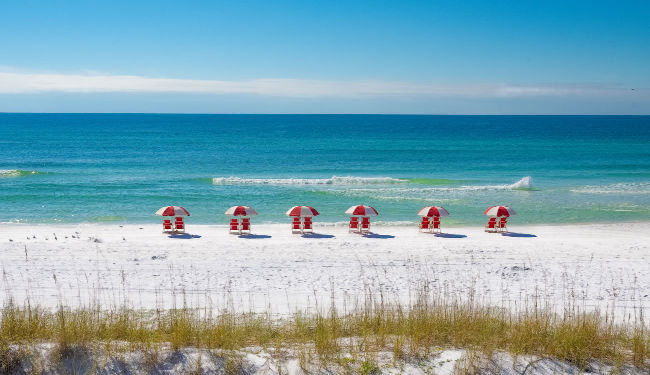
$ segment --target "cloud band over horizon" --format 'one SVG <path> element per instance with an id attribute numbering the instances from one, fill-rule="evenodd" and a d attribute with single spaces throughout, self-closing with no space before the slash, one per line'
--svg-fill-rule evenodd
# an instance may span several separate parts
<path id="1" fill-rule="evenodd" d="M 285 78 L 266 78 L 237 81 L 164 78 L 157 78 L 132 75 L 34 73 L 0 70 L 0 94 L 24 94 L 61 92 L 66 93 L 174 93 L 211 94 L 218 95 L 243 94 L 280 97 L 320 97 L 363 98 L 382 96 L 421 97 L 499 98 L 518 97 L 613 97 L 646 96 L 650 90 L 598 85 L 515 85 L 499 83 L 491 84 L 418 84 L 414 83 L 373 80 L 352 81 L 324 80 L 309 80 Z"/>

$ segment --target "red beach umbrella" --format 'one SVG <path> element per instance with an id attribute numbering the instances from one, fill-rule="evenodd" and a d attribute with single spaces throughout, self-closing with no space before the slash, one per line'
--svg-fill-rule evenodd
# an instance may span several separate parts
<path id="1" fill-rule="evenodd" d="M 514 215 L 516 215 L 516 213 L 513 209 L 508 206 L 493 206 L 489 208 L 484 212 L 484 215 L 501 217 L 503 216 L 508 217 Z"/>
<path id="2" fill-rule="evenodd" d="M 418 215 L 424 217 L 445 216 L 449 216 L 449 214 L 447 210 L 443 207 L 439 206 L 429 206 L 421 209 L 418 213 Z"/>
<path id="3" fill-rule="evenodd" d="M 252 208 L 248 206 L 233 206 L 228 209 L 225 213 L 225 215 L 236 216 L 256 216 L 258 213 Z"/>
<path id="4" fill-rule="evenodd" d="M 161 208 L 157 211 L 156 211 L 155 215 L 160 216 L 190 216 L 190 214 L 187 210 L 180 206 L 167 206 Z"/>
<path id="5" fill-rule="evenodd" d="M 377 211 L 373 207 L 365 205 L 359 205 L 355 206 L 352 206 L 344 212 L 347 214 L 353 216 L 375 216 L 379 215 Z"/>
<path id="6" fill-rule="evenodd" d="M 294 206 L 286 212 L 287 217 L 288 216 L 303 217 L 308 217 L 315 216 L 319 215 L 318 211 L 312 207 L 308 206 Z"/>

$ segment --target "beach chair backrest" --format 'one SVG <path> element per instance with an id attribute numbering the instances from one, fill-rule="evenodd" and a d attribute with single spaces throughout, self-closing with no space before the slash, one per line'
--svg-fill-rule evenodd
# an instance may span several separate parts
<path id="1" fill-rule="evenodd" d="M 176 217 L 175 219 L 177 223 L 179 222 L 183 222 L 183 218 L 181 217 Z"/>
<path id="2" fill-rule="evenodd" d="M 433 222 L 440 222 L 440 218 L 439 216 L 435 216 L 434 218 L 433 216 Z"/>
<path id="3" fill-rule="evenodd" d="M 500 220 L 500 224 L 502 225 L 506 223 L 507 221 L 507 217 L 502 217 Z"/>
<path id="4" fill-rule="evenodd" d="M 312 229 L 312 224 L 311 220 L 306 220 L 309 218 L 305 218 L 304 225 L 304 229 Z"/>
<path id="5" fill-rule="evenodd" d="M 301 225 L 300 218 L 296 217 L 293 218 L 292 229 L 294 229 L 299 230 Z"/>
<path id="6" fill-rule="evenodd" d="M 350 228 L 357 228 L 358 226 L 358 218 L 356 217 L 351 217 L 350 220 L 350 225 L 349 223 Z"/>
<path id="7" fill-rule="evenodd" d="M 304 221 L 307 222 L 311 222 L 311 220 L 312 218 L 308 216 L 306 217 L 304 217 Z"/>
<path id="8" fill-rule="evenodd" d="M 369 218 L 367 217 L 363 217 L 362 220 L 361 224 L 362 228 L 368 228 L 370 224 Z"/>
<path id="9" fill-rule="evenodd" d="M 426 229 L 427 228 L 429 227 L 429 218 L 427 217 L 423 217 L 422 220 L 421 227 Z"/>
<path id="10" fill-rule="evenodd" d="M 171 220 L 167 219 L 164 219 L 163 222 L 163 224 L 171 224 Z"/>
<path id="11" fill-rule="evenodd" d="M 440 221 L 433 221 L 433 229 L 439 229 L 440 227 Z"/>
<path id="12" fill-rule="evenodd" d="M 250 218 L 242 218 L 242 223 L 250 223 Z"/>
<path id="13" fill-rule="evenodd" d="M 239 223 L 238 219 L 234 218 L 236 219 L 231 219 L 230 224 L 230 230 L 232 230 L 234 231 L 239 229 Z"/>
<path id="14" fill-rule="evenodd" d="M 488 225 L 489 228 L 494 228 L 496 224 L 496 218 L 490 218 L 487 225 Z"/>
<path id="15" fill-rule="evenodd" d="M 250 219 L 248 218 L 243 218 L 242 221 L 242 230 L 250 230 Z"/>
<path id="16" fill-rule="evenodd" d="M 176 229 L 184 229 L 184 225 L 182 221 L 177 221 L 175 224 Z"/>

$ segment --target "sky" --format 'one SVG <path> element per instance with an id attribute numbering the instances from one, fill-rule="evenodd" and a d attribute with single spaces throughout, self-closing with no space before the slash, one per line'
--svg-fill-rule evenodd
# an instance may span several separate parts
<path id="1" fill-rule="evenodd" d="M 650 114 L 650 1 L 525 1 L 378 1 L 160 1 L 60 1 L 4 0 L 0 2 L 0 112 L 277 113 L 518 114 Z"/>

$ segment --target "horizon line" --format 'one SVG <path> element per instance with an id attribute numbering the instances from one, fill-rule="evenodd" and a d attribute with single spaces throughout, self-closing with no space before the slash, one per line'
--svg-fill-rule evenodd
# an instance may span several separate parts
<path id="1" fill-rule="evenodd" d="M 646 114 L 590 114 L 586 113 L 564 114 L 536 114 L 532 113 L 512 114 L 466 113 L 468 114 L 456 113 L 257 113 L 253 112 L 249 113 L 237 112 L 145 112 L 40 112 L 0 111 L 0 114 L 19 114 L 66 115 L 195 115 L 199 116 L 204 115 L 244 115 L 281 116 L 585 116 L 599 117 L 611 116 L 632 116 L 639 117 L 650 116 L 650 112 Z"/>

